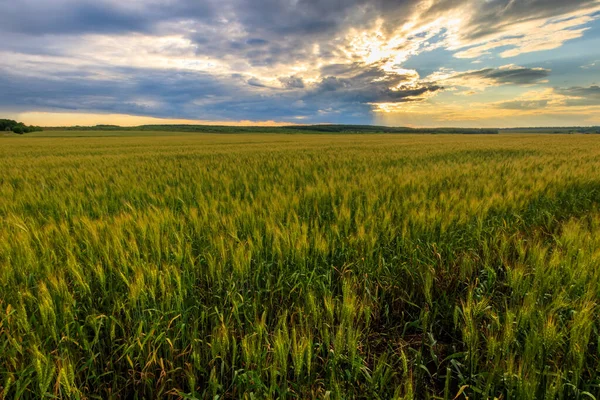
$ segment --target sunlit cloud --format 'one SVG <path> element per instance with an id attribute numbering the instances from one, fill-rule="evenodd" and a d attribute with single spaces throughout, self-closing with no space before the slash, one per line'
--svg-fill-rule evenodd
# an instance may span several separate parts
<path id="1" fill-rule="evenodd" d="M 540 19 L 514 23 L 494 34 L 487 36 L 485 42 L 479 40 L 471 42 L 467 40 L 458 42 L 455 48 L 467 48 L 456 53 L 454 57 L 463 58 L 476 58 L 488 54 L 493 50 L 503 48 L 509 48 L 500 52 L 499 56 L 503 58 L 514 57 L 524 53 L 556 49 L 568 41 L 582 37 L 589 28 L 586 26 L 596 19 L 594 13 L 600 11 L 600 6 L 594 8 L 582 10 L 578 12 L 563 16 L 558 19 Z"/>

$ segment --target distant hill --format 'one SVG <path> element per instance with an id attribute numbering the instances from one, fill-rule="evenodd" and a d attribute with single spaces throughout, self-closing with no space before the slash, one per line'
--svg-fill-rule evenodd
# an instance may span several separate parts
<path id="1" fill-rule="evenodd" d="M 323 124 L 321 125 L 300 125 L 271 127 L 249 126 L 203 125 L 144 125 L 132 127 L 123 127 L 116 125 L 79 126 L 65 127 L 48 127 L 43 129 L 50 131 L 131 131 L 207 133 L 280 133 L 295 134 L 308 133 L 317 134 L 321 133 L 340 134 L 368 134 L 372 133 L 407 134 L 506 134 L 514 133 L 531 134 L 600 134 L 600 127 L 529 127 L 500 129 L 452 128 L 418 128 L 363 125 Z M 42 129 L 34 127 L 38 130 Z"/>
<path id="2" fill-rule="evenodd" d="M 411 133 L 436 134 L 499 134 L 498 129 L 447 128 L 420 128 L 398 127 L 375 126 L 369 125 L 306 125 L 271 127 L 241 126 L 203 125 L 145 125 L 134 127 L 122 127 L 114 125 L 98 125 L 89 127 L 76 126 L 72 127 L 59 127 L 45 128 L 45 130 L 104 131 L 164 131 L 210 133 L 286 133 L 290 134 L 297 133 L 338 133 L 343 134 L 376 133 L 386 133 L 407 134 Z"/>

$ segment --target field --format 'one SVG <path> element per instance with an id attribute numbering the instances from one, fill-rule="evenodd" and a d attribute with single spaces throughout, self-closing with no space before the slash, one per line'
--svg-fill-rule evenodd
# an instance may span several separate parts
<path id="1" fill-rule="evenodd" d="M 600 396 L 600 137 L 577 135 L 245 135 L 106 133 L 109 137 L 93 137 L 95 132 L 71 133 L 0 138 L 0 398 L 132 399 L 137 398 L 226 399 L 300 398 L 449 399 L 588 399 Z"/>

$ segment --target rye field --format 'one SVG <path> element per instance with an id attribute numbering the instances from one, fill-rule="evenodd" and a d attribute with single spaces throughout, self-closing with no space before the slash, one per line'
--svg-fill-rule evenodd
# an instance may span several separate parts
<path id="1" fill-rule="evenodd" d="M 600 398 L 600 137 L 579 135 L 236 135 L 133 133 L 70 133 L 0 138 L 0 398 L 19 399 L 276 399 L 589 399 Z"/>

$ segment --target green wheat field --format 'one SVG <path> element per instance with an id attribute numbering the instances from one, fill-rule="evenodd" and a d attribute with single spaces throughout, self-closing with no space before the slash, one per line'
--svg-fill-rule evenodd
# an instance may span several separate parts
<path id="1" fill-rule="evenodd" d="M 99 133 L 55 132 L 0 138 L 0 398 L 118 399 L 153 398 L 192 399 L 592 399 L 600 397 L 600 137 L 584 135 L 344 135 Z"/>

